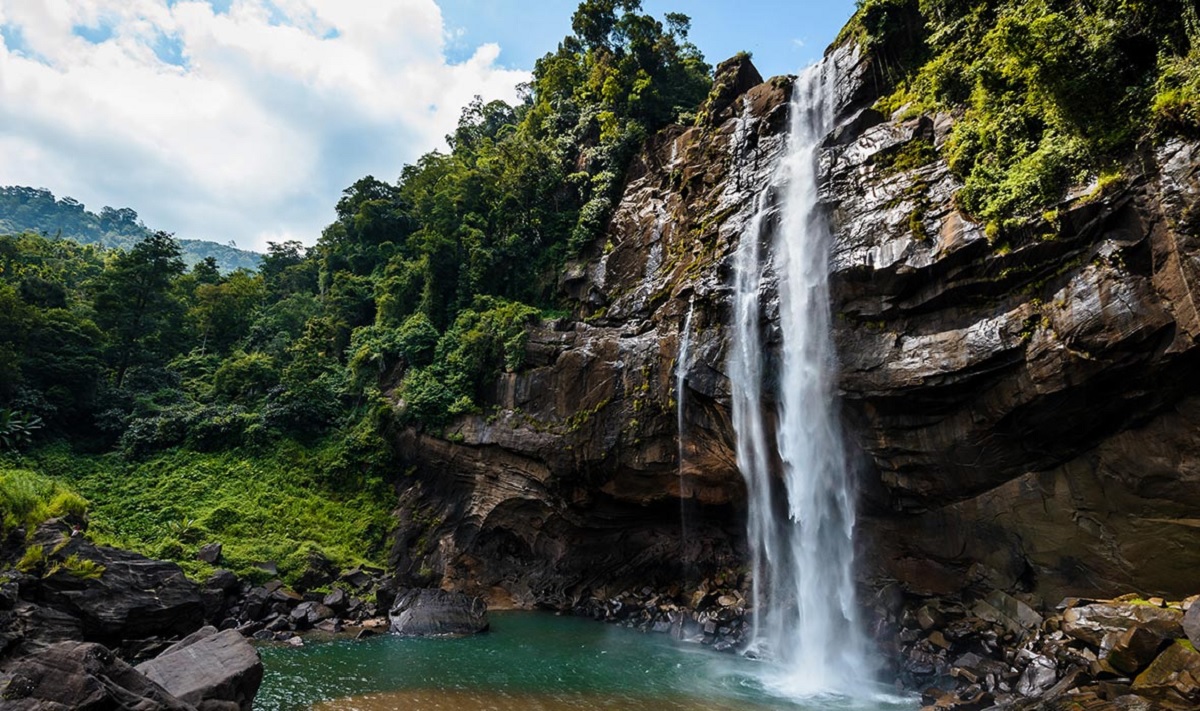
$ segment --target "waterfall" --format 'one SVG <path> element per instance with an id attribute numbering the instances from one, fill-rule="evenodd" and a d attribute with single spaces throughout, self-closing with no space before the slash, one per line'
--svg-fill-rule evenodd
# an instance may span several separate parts
<path id="1" fill-rule="evenodd" d="M 752 603 L 755 611 L 751 650 L 767 660 L 773 672 L 767 683 L 788 696 L 808 696 L 827 692 L 854 693 L 870 676 L 856 608 L 852 574 L 855 489 L 845 458 L 835 400 L 836 360 L 831 341 L 828 279 L 831 233 L 818 203 L 818 161 L 820 144 L 832 128 L 837 84 L 836 56 L 806 70 L 796 81 L 792 100 L 790 133 L 778 184 L 759 196 L 756 214 L 735 255 L 735 304 L 730 369 L 738 464 L 748 487 L 748 535 L 754 584 Z M 768 380 L 764 366 L 763 293 L 772 274 L 777 291 L 780 344 L 778 370 Z M 776 402 L 775 418 L 764 416 L 764 402 Z M 763 240 L 773 235 L 770 253 L 763 249 Z M 776 193 L 777 207 L 768 193 Z"/>
<path id="2" fill-rule="evenodd" d="M 680 550 L 685 582 L 691 562 L 686 552 L 689 541 L 687 501 L 684 482 L 685 450 L 685 389 L 690 347 L 691 326 L 694 312 L 694 295 L 689 300 L 689 305 L 679 337 L 679 347 L 675 371 L 675 392 L 677 416 L 678 465 L 681 537 Z"/>

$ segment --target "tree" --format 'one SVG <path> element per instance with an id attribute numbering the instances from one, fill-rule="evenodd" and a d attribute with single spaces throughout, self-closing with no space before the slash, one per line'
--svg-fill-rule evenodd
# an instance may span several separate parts
<path id="1" fill-rule="evenodd" d="M 177 325 L 172 323 L 182 314 L 182 305 L 171 294 L 172 281 L 186 270 L 179 245 L 171 234 L 160 231 L 140 242 L 127 252 L 117 252 L 96 282 L 93 302 L 97 323 L 106 334 L 108 343 L 107 358 L 116 387 L 122 387 L 129 368 L 135 364 L 160 359 L 170 351 L 179 349 Z"/>

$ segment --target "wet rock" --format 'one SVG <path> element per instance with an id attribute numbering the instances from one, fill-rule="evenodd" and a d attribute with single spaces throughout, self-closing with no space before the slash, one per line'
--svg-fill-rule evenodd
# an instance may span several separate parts
<path id="1" fill-rule="evenodd" d="M 203 587 L 211 589 L 218 589 L 228 593 L 235 593 L 240 586 L 240 582 L 235 574 L 228 570 L 224 569 L 216 569 L 205 581 Z"/>
<path id="2" fill-rule="evenodd" d="M 1177 610 L 1160 608 L 1148 605 L 1127 603 L 1097 603 L 1068 609 L 1062 613 L 1062 628 L 1065 633 L 1094 647 L 1099 647 L 1106 635 L 1112 632 L 1124 632 L 1135 625 L 1166 638 L 1175 639 L 1183 636 L 1182 613 Z"/>
<path id="3" fill-rule="evenodd" d="M 1132 688 L 1138 694 L 1165 704 L 1169 704 L 1177 708 L 1196 708 L 1200 703 L 1200 654 L 1188 644 L 1175 642 L 1159 655 L 1150 666 L 1135 679 Z"/>
<path id="4" fill-rule="evenodd" d="M 1150 664 L 1169 641 L 1166 637 L 1145 627 L 1133 626 L 1123 632 L 1111 632 L 1103 639 L 1102 648 L 1108 650 L 1099 659 L 1117 673 L 1125 675 L 1136 675 Z"/>
<path id="5" fill-rule="evenodd" d="M 0 698 L 4 709 L 14 711 L 64 711 L 71 709 L 82 711 L 100 711 L 108 709 L 154 709 L 160 711 L 195 711 L 193 706 L 173 696 L 156 683 L 121 660 L 107 648 L 95 643 L 61 642 L 17 661 L 0 677 Z"/>
<path id="6" fill-rule="evenodd" d="M 262 681 L 263 667 L 256 650 L 240 635 L 233 631 L 218 632 L 215 628 L 208 627 L 153 659 L 138 666 L 137 670 L 179 699 L 198 706 L 215 702 L 231 702 L 244 711 L 250 711 L 254 697 Z"/>
<path id="7" fill-rule="evenodd" d="M 1185 609 L 1187 610 L 1183 617 L 1182 626 L 1187 638 L 1191 641 L 1193 645 L 1200 645 L 1200 605 L 1191 604 Z"/>
<path id="8" fill-rule="evenodd" d="M 403 636 L 426 636 L 467 635 L 486 631 L 489 627 L 486 604 L 481 598 L 434 589 L 413 589 L 399 596 L 391 608 L 389 615 L 391 632 Z"/>
<path id="9" fill-rule="evenodd" d="M 84 639 L 118 647 L 126 640 L 137 640 L 155 637 L 176 637 L 188 634 L 199 628 L 204 620 L 204 607 L 198 587 L 187 579 L 177 564 L 154 560 L 129 552 L 95 545 L 82 536 L 71 536 L 68 528 L 57 522 L 49 522 L 37 530 L 30 545 L 41 545 L 57 561 L 72 556 L 104 567 L 99 577 L 81 577 L 62 571 L 42 577 L 37 583 L 37 598 L 42 605 L 60 610 L 80 620 Z"/>
<path id="10" fill-rule="evenodd" d="M 374 579 L 372 575 L 364 571 L 362 568 L 357 567 L 341 574 L 338 579 L 349 585 L 353 588 L 359 590 L 366 588 L 372 583 Z"/>
<path id="11" fill-rule="evenodd" d="M 1046 656 L 1036 656 L 1029 663 L 1021 675 L 1015 687 L 1016 692 L 1027 697 L 1036 697 L 1054 685 L 1057 680 L 1057 666 L 1053 659 Z"/>
<path id="12" fill-rule="evenodd" d="M 345 612 L 348 606 L 348 597 L 344 590 L 340 588 L 336 588 L 322 598 L 322 604 L 338 612 Z"/>

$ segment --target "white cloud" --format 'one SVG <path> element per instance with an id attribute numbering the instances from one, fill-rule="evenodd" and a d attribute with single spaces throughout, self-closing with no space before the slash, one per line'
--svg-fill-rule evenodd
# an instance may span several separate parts
<path id="1" fill-rule="evenodd" d="M 211 239 L 259 249 L 284 235 L 312 242 L 329 220 L 340 190 L 367 173 L 394 180 L 403 164 L 440 145 L 473 95 L 515 100 L 515 84 L 528 79 L 528 73 L 497 68 L 498 46 L 483 45 L 464 63 L 448 64 L 444 52 L 448 33 L 434 0 L 233 0 L 223 13 L 201 0 L 0 0 L 0 25 L 9 41 L 0 39 L 0 184 L 32 185 L 77 198 L 96 211 L 103 205 L 134 207 L 151 227 L 173 230 L 181 237 Z"/>

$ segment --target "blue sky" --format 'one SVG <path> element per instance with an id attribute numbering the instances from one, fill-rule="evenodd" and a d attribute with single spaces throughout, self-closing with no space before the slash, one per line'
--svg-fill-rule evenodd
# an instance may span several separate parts
<path id="1" fill-rule="evenodd" d="M 643 0 L 644 10 L 660 18 L 667 12 L 681 12 L 692 17 L 691 39 L 714 65 L 740 51 L 749 51 L 764 77 L 795 72 L 819 58 L 856 8 L 853 0 Z M 497 42 L 502 49 L 498 62 L 506 66 L 530 69 L 537 58 L 554 49 L 561 38 L 570 32 L 570 17 L 579 3 L 572 0 L 439 0 L 449 31 L 463 33 L 453 38 L 448 47 L 452 59 L 469 53 L 473 47 L 486 42 Z"/>
<path id="2" fill-rule="evenodd" d="M 577 0 L 119 0 L 0 0 L 0 185 L 29 185 L 76 198 L 97 212 L 103 205 L 135 208 L 149 227 L 260 250 L 269 242 L 295 238 L 311 245 L 330 221 L 341 190 L 367 173 L 393 181 L 406 163 L 439 147 L 472 96 L 513 101 L 537 58 L 554 49 L 569 29 Z M 794 72 L 817 59 L 855 9 L 853 0 L 723 0 L 643 0 L 645 10 L 659 16 L 674 10 L 693 17 L 692 39 L 714 64 L 742 50 L 750 51 L 764 76 Z"/>

